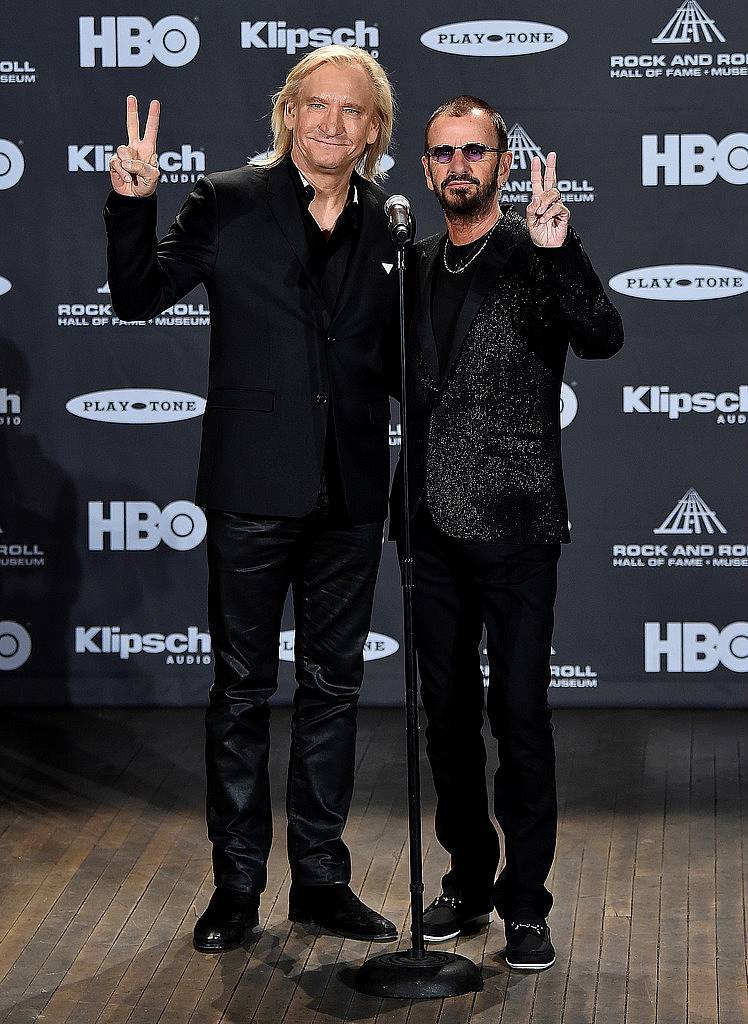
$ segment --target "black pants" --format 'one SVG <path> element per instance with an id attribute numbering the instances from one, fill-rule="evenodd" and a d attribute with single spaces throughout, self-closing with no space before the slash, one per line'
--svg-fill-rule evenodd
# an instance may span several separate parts
<path id="1" fill-rule="evenodd" d="M 458 886 L 468 897 L 492 902 L 503 919 L 521 907 L 531 907 L 545 918 L 553 901 L 544 884 L 554 857 L 557 815 L 553 729 L 547 695 L 559 544 L 526 545 L 461 541 L 449 538 L 436 528 L 424 507 L 417 515 L 413 528 L 415 591 L 414 620 L 422 699 L 427 720 L 427 753 L 432 769 L 437 799 L 435 827 L 438 840 L 451 856 L 451 867 L 442 884 Z M 490 673 L 486 702 L 490 728 L 498 744 L 499 766 L 494 779 L 494 811 L 505 838 L 505 867 L 495 881 L 500 855 L 500 841 L 489 815 L 485 773 L 486 751 L 482 736 L 484 688 L 479 649 L 485 622 Z"/>
<path id="2" fill-rule="evenodd" d="M 288 850 L 293 882 L 310 885 L 350 882 L 350 854 L 342 839 L 353 788 L 357 705 L 363 673 L 363 646 L 369 629 L 376 576 L 382 548 L 382 524 L 349 525 L 330 513 L 323 494 L 315 510 L 303 519 L 272 519 L 208 510 L 209 619 L 216 669 L 206 720 L 207 819 L 216 885 L 257 895 L 265 889 L 272 825 L 268 768 L 270 697 L 276 689 L 281 618 L 288 587 L 292 586 L 295 612 L 295 658 L 297 687 L 294 698 L 287 791 Z"/>

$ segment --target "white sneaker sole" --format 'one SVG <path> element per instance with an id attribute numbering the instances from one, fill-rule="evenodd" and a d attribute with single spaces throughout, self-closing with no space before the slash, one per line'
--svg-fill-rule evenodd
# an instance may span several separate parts
<path id="1" fill-rule="evenodd" d="M 478 916 L 470 919 L 463 923 L 460 929 L 448 934 L 444 935 L 435 936 L 424 934 L 424 941 L 435 943 L 448 941 L 459 936 L 466 929 L 471 929 L 490 924 L 493 918 L 493 911 L 487 914 Z"/>
<path id="2" fill-rule="evenodd" d="M 506 962 L 512 969 L 523 970 L 542 970 L 550 967 L 554 964 L 556 959 L 555 956 L 549 961 L 545 963 L 526 964 L 524 963 L 512 963 L 505 955 Z"/>

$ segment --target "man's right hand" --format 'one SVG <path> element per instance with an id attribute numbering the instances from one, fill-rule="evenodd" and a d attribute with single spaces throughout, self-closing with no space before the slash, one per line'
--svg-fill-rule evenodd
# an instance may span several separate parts
<path id="1" fill-rule="evenodd" d="M 160 112 L 160 104 L 158 100 L 151 100 L 144 135 L 140 138 L 140 131 L 137 98 L 130 94 L 127 98 L 127 122 L 128 142 L 127 146 L 119 146 L 115 155 L 110 158 L 109 165 L 112 187 L 119 195 L 135 197 L 146 197 L 154 193 L 159 181 L 159 173 L 156 149 Z"/>

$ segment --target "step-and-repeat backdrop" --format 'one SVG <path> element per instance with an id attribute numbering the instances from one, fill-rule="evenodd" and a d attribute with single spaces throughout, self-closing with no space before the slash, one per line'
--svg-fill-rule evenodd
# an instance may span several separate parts
<path id="1" fill-rule="evenodd" d="M 555 705 L 744 705 L 748 703 L 748 368 L 746 364 L 748 141 L 748 7 L 723 0 L 657 0 L 643 8 L 611 2 L 464 2 L 223 2 L 43 4 L 6 0 L 0 19 L 0 579 L 0 701 L 9 704 L 193 704 L 205 702 L 213 666 L 206 622 L 204 516 L 191 502 L 205 392 L 210 312 L 202 288 L 146 323 L 122 323 L 112 311 L 106 278 L 102 207 L 108 191 L 108 157 L 125 138 L 125 95 L 161 99 L 159 218 L 164 231 L 200 174 L 239 165 L 269 146 L 269 97 L 301 54 L 330 41 L 363 46 L 383 62 L 398 93 L 398 119 L 386 189 L 410 196 L 423 234 L 441 228 L 440 212 L 424 186 L 420 165 L 423 125 L 433 108 L 455 93 L 475 93 L 500 108 L 508 124 L 516 163 L 504 197 L 521 208 L 529 200 L 529 158 L 557 150 L 560 183 L 575 225 L 624 319 L 627 346 L 612 362 L 588 363 L 569 357 L 561 411 L 573 543 L 564 550 L 549 678 Z M 400 581 L 392 544 L 386 544 L 367 655 L 364 703 L 395 704 L 402 700 Z M 289 613 L 280 642 L 280 701 L 293 693 L 293 623 Z M 396 405 L 389 436 L 394 463 L 401 439 Z"/>

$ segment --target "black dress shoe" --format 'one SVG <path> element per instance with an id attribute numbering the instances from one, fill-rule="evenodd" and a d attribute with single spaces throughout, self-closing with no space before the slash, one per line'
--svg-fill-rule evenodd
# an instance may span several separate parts
<path id="1" fill-rule="evenodd" d="M 338 936 L 374 942 L 396 940 L 397 932 L 394 924 L 369 908 L 353 893 L 348 885 L 337 884 L 321 886 L 302 886 L 292 884 L 289 896 L 289 920 L 315 925 Z"/>
<path id="2" fill-rule="evenodd" d="M 440 942 L 455 938 L 461 934 L 471 934 L 490 922 L 492 918 L 492 909 L 490 896 L 480 901 L 463 898 L 458 890 L 449 889 L 443 892 L 432 901 L 423 913 L 424 940 L 430 942 Z"/>
<path id="3" fill-rule="evenodd" d="M 196 923 L 193 934 L 193 945 L 199 952 L 216 953 L 236 948 L 241 945 L 245 938 L 259 923 L 259 897 L 218 887 L 214 892 L 206 910 Z"/>
<path id="4" fill-rule="evenodd" d="M 507 964 L 512 968 L 524 970 L 541 970 L 551 967 L 555 962 L 555 951 L 551 941 L 550 930 L 545 919 L 528 908 L 519 910 L 509 919 L 505 920 L 505 932 L 507 943 L 504 953 Z"/>

